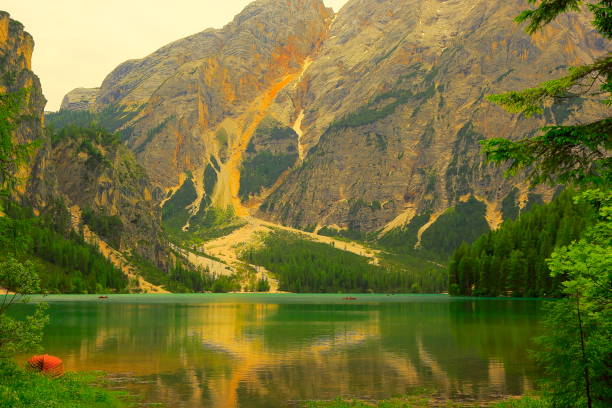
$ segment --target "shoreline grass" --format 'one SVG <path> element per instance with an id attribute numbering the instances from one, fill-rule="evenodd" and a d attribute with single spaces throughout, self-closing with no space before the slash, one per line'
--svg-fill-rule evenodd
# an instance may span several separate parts
<path id="1" fill-rule="evenodd" d="M 22 369 L 10 363 L 0 363 L 4 367 L 0 368 L 0 408 L 30 408 L 35 407 L 58 408 L 128 408 L 134 406 L 132 399 L 127 393 L 120 391 L 115 391 L 104 388 L 106 383 L 101 372 L 68 372 L 59 378 L 53 378 L 34 372 Z"/>

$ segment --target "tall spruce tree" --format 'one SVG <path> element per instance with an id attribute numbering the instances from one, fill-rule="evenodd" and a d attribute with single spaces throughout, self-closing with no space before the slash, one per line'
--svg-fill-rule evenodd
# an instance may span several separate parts
<path id="1" fill-rule="evenodd" d="M 612 379 L 610 375 L 612 350 L 612 198 L 611 181 L 612 118 L 608 117 L 591 123 L 545 127 L 538 136 L 517 141 L 497 138 L 483 142 L 484 150 L 490 161 L 509 164 L 509 175 L 524 170 L 532 184 L 548 183 L 552 184 L 563 183 L 573 184 L 584 190 L 578 197 L 582 202 L 589 203 L 597 214 L 593 225 L 587 229 L 580 240 L 556 249 L 548 262 L 553 279 L 561 279 L 565 299 L 549 306 L 545 320 L 546 333 L 537 339 L 541 349 L 534 354 L 546 369 L 545 396 L 553 407 L 612 407 Z M 603 104 L 612 105 L 612 54 L 608 53 L 592 63 L 572 68 L 566 76 L 546 82 L 535 88 L 493 96 L 487 98 L 511 112 L 529 116 L 543 112 L 543 103 L 579 96 L 600 97 Z M 579 0 L 528 0 L 535 8 L 523 12 L 515 20 L 527 24 L 527 32 L 534 33 L 565 12 L 580 12 L 585 5 L 593 15 L 592 25 L 605 39 L 612 40 L 612 0 L 583 1 Z M 562 223 L 557 234 L 557 245 L 566 240 L 577 229 L 569 223 Z"/>

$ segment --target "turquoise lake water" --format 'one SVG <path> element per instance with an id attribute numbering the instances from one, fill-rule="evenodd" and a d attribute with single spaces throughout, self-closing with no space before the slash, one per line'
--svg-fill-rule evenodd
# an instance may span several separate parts
<path id="1" fill-rule="evenodd" d="M 444 396 L 468 400 L 485 400 L 524 393 L 532 388 L 540 375 L 526 351 L 534 347 L 531 338 L 539 333 L 541 301 L 531 300 L 453 298 L 442 295 L 354 295 L 357 301 L 342 300 L 346 295 L 250 294 L 112 295 L 103 300 L 94 295 L 53 295 L 43 299 L 50 304 L 51 323 L 44 338 L 45 352 L 62 357 L 68 370 L 105 370 L 116 388 L 124 388 L 140 396 L 143 403 L 164 402 L 169 407 L 212 408 L 276 408 L 300 405 L 303 400 L 332 398 L 339 396 L 379 399 L 411 392 L 424 387 Z M 26 313 L 33 305 L 17 305 L 15 314 Z"/>

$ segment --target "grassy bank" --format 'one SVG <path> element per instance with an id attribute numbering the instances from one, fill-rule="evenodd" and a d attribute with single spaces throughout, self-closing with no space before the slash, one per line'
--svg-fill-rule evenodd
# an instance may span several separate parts
<path id="1" fill-rule="evenodd" d="M 102 380 L 100 375 L 92 373 L 68 373 L 58 378 L 52 378 L 36 373 L 26 371 L 9 364 L 0 364 L 0 408 L 30 408 L 35 407 L 56 408 L 124 408 L 132 406 L 127 400 L 127 395 L 121 392 L 108 390 L 101 387 Z"/>
<path id="2" fill-rule="evenodd" d="M 312 401 L 306 404 L 304 408 L 424 408 L 437 407 L 460 408 L 491 407 L 489 408 L 546 408 L 550 407 L 546 403 L 539 399 L 530 397 L 525 397 L 518 399 L 512 399 L 500 402 L 483 404 L 463 403 L 448 401 L 433 400 L 426 396 L 406 396 L 382 401 L 372 402 L 353 400 L 345 400 L 339 399 L 331 401 Z"/>

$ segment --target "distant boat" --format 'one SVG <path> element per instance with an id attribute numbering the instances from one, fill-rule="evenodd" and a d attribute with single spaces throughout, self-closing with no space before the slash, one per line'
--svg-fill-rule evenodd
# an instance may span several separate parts
<path id="1" fill-rule="evenodd" d="M 102 299 L 108 299 L 108 296 L 100 296 L 97 298 Z"/>
<path id="2" fill-rule="evenodd" d="M 343 300 L 352 300 L 350 301 L 354 300 L 357 300 L 357 298 L 353 297 L 344 297 Z"/>

